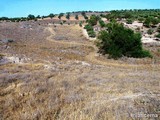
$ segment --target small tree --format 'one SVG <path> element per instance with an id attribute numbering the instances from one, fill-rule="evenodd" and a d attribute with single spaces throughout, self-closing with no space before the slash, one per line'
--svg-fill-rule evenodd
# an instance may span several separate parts
<path id="1" fill-rule="evenodd" d="M 92 15 L 88 21 L 89 24 L 93 26 L 96 25 L 97 25 L 97 23 L 99 19 L 99 17 L 95 15 Z"/>
<path id="2" fill-rule="evenodd" d="M 85 11 L 82 11 L 81 13 L 83 17 L 87 20 L 88 20 L 88 18 Z"/>
<path id="3" fill-rule="evenodd" d="M 78 20 L 79 19 L 78 15 L 75 15 L 75 19 Z"/>
<path id="4" fill-rule="evenodd" d="M 60 20 L 63 15 L 64 17 L 64 13 L 60 13 L 58 17 Z"/>
<path id="5" fill-rule="evenodd" d="M 69 21 L 70 17 L 70 13 L 67 13 L 66 17 Z"/>
<path id="6" fill-rule="evenodd" d="M 109 57 L 117 59 L 118 58 L 124 56 L 139 58 L 146 57 L 151 57 L 151 54 L 147 51 L 142 49 L 141 34 L 139 33 L 134 33 L 134 31 L 130 29 L 126 28 L 121 24 L 115 23 L 110 23 L 106 25 L 108 30 L 102 31 L 100 32 L 98 37 L 99 41 L 97 45 L 99 48 L 99 52 L 101 52 L 103 54 L 109 54 Z"/>
<path id="7" fill-rule="evenodd" d="M 30 14 L 29 14 L 27 18 L 30 20 L 34 20 L 35 18 L 35 16 Z"/>
<path id="8" fill-rule="evenodd" d="M 87 20 L 88 20 L 88 18 L 85 14 L 84 18 Z"/>
<path id="9" fill-rule="evenodd" d="M 103 20 L 99 20 L 99 23 L 102 28 L 105 27 L 105 24 Z"/>
<path id="10" fill-rule="evenodd" d="M 86 15 L 85 11 L 83 11 L 81 12 L 82 16 L 86 16 Z"/>
<path id="11" fill-rule="evenodd" d="M 49 18 L 50 16 L 51 20 L 54 16 L 55 18 L 55 15 L 51 13 L 51 14 L 48 15 Z"/>

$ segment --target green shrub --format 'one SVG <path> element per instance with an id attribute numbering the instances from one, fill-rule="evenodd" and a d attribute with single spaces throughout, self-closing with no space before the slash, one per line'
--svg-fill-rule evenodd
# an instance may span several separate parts
<path id="1" fill-rule="evenodd" d="M 133 22 L 133 20 L 131 19 L 127 19 L 127 24 L 132 24 Z"/>
<path id="2" fill-rule="evenodd" d="M 87 20 L 88 20 L 88 18 L 85 14 L 84 18 Z"/>
<path id="3" fill-rule="evenodd" d="M 70 17 L 70 13 L 67 13 L 66 17 L 69 21 Z"/>
<path id="4" fill-rule="evenodd" d="M 150 27 L 151 25 L 155 25 L 159 23 L 159 20 L 157 18 L 151 17 L 147 17 L 145 21 L 144 20 L 144 24 L 146 27 Z"/>
<path id="5" fill-rule="evenodd" d="M 116 59 L 123 56 L 139 58 L 146 57 L 151 57 L 151 54 L 147 51 L 142 49 L 141 34 L 139 33 L 134 33 L 134 31 L 130 29 L 126 28 L 121 24 L 119 24 L 114 22 L 112 23 L 107 24 L 107 30 L 101 31 L 98 36 L 99 41 L 97 45 L 99 49 L 99 52 L 103 54 L 109 54 L 109 57 Z"/>
<path id="6" fill-rule="evenodd" d="M 86 24 L 88 25 L 85 25 L 84 29 L 86 29 L 89 36 L 90 37 L 94 38 L 95 36 L 96 38 L 96 35 L 93 29 L 93 25 L 92 27 L 90 24 Z"/>
<path id="7" fill-rule="evenodd" d="M 35 18 L 35 16 L 30 14 L 29 14 L 27 18 L 29 19 L 27 20 L 34 20 Z"/>
<path id="8" fill-rule="evenodd" d="M 49 18 L 50 16 L 51 20 L 54 16 L 55 18 L 55 15 L 51 13 L 51 14 L 48 15 Z"/>
<path id="9" fill-rule="evenodd" d="M 99 20 L 99 23 L 102 28 L 105 27 L 105 24 L 103 20 Z"/>
<path id="10" fill-rule="evenodd" d="M 157 33 L 158 31 L 160 34 L 160 25 L 157 29 Z"/>
<path id="11" fill-rule="evenodd" d="M 79 19 L 78 15 L 75 15 L 75 19 L 78 20 Z"/>
<path id="12" fill-rule="evenodd" d="M 82 22 L 79 22 L 79 26 L 82 27 Z"/>
<path id="13" fill-rule="evenodd" d="M 89 37 L 93 37 L 92 38 L 96 37 L 96 35 L 94 31 L 88 31 L 88 33 Z"/>
<path id="14" fill-rule="evenodd" d="M 160 38 L 160 33 L 157 35 L 155 36 L 158 38 Z"/>
<path id="15" fill-rule="evenodd" d="M 63 15 L 64 17 L 64 13 L 60 13 L 58 17 L 60 20 Z"/>
<path id="16" fill-rule="evenodd" d="M 85 25 L 84 29 L 86 29 L 88 31 L 93 31 L 93 27 L 89 24 Z"/>
<path id="17" fill-rule="evenodd" d="M 133 14 L 129 13 L 131 12 L 126 12 L 124 15 L 125 18 L 132 18 Z"/>
<path id="18" fill-rule="evenodd" d="M 85 11 L 83 11 L 81 12 L 82 16 L 85 16 L 86 15 Z"/>
<path id="19" fill-rule="evenodd" d="M 89 24 L 93 26 L 96 25 L 97 25 L 97 23 L 99 19 L 99 17 L 95 15 L 92 15 L 88 21 Z"/>
<path id="20" fill-rule="evenodd" d="M 150 29 L 146 32 L 150 35 L 153 34 L 154 30 L 153 32 L 153 29 Z"/>
<path id="21" fill-rule="evenodd" d="M 138 18 L 139 22 L 143 22 L 144 20 L 144 18 L 142 17 L 140 17 Z"/>
<path id="22" fill-rule="evenodd" d="M 153 21 L 151 21 L 153 25 L 156 25 L 160 22 L 159 19 L 155 18 L 153 19 L 151 20 Z"/>

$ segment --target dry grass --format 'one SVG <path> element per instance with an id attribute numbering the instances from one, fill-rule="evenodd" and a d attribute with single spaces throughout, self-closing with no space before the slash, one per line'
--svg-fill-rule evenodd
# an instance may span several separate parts
<path id="1" fill-rule="evenodd" d="M 40 26 L 34 23 L 31 30 L 23 28 L 23 31 L 19 26 L 22 24 L 18 23 L 17 24 L 1 25 L 0 30 L 0 39 L 6 36 L 15 40 L 16 42 L 10 44 L 8 49 L 3 49 L 4 45 L 0 45 L 1 53 L 7 56 L 15 56 L 21 58 L 30 58 L 30 61 L 21 64 L 12 62 L 2 65 L 0 65 L 0 119 L 17 120 L 34 120 L 79 120 L 120 120 L 139 119 L 130 115 L 141 113 L 150 114 L 160 114 L 159 110 L 160 100 L 160 77 L 159 73 L 160 69 L 158 63 L 152 64 L 152 60 L 146 58 L 146 63 L 142 65 L 142 60 L 132 59 L 133 60 L 109 60 L 102 56 L 95 56 L 95 51 L 96 49 L 92 42 L 88 41 L 83 37 L 81 29 L 77 26 L 73 25 L 55 26 Z M 63 35 L 66 39 L 56 40 L 57 37 Z M 7 34 L 3 31 L 7 28 L 8 32 Z M 25 34 L 29 35 L 27 39 L 25 39 Z M 153 118 L 146 118 L 151 120 Z M 54 31 L 48 31 L 49 29 Z M 154 119 L 160 119 L 155 117 Z M 140 118 L 145 120 L 145 118 Z"/>

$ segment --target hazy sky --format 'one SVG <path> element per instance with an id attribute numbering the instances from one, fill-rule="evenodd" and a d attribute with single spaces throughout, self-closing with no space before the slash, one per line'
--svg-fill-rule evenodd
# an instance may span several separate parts
<path id="1" fill-rule="evenodd" d="M 11 17 L 20 17 L 24 16 L 25 18 L 28 14 L 41 15 L 47 15 L 51 13 L 69 12 L 76 11 L 88 10 L 97 11 L 104 11 L 118 9 L 149 9 L 160 8 L 160 0 L 0 0 L 0 17 L 4 16 Z"/>

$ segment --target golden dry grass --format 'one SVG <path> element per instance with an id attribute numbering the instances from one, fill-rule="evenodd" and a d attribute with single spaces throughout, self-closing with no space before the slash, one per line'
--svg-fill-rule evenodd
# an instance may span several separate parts
<path id="1" fill-rule="evenodd" d="M 2 49 L 3 45 L 1 45 L 1 52 L 7 57 L 12 56 L 16 56 L 22 59 L 27 57 L 31 59 L 22 64 L 13 62 L 1 65 L 0 66 L 0 119 L 17 120 L 57 120 L 128 120 L 133 119 L 137 120 L 138 118 L 129 115 L 141 113 L 146 114 L 159 114 L 160 96 L 159 98 L 160 88 L 160 77 L 159 73 L 160 69 L 158 64 L 152 64 L 152 60 L 146 58 L 147 64 L 141 64 L 142 60 L 138 60 L 134 59 L 134 61 L 128 60 L 128 62 L 121 60 L 111 60 L 107 59 L 103 56 L 100 56 L 96 53 L 97 49 L 94 44 L 83 37 L 82 30 L 77 26 L 74 25 L 42 26 L 33 25 L 33 29 L 29 32 L 24 30 L 19 31 L 19 24 L 17 25 L 9 24 L 10 27 L 8 31 L 13 31 L 14 34 L 9 36 L 17 41 L 9 45 L 10 49 Z M 6 35 L 2 28 L 6 26 L 1 25 L 0 32 L 1 33 L 0 38 Z M 29 37 L 24 40 L 26 32 L 29 33 Z M 152 119 L 159 119 L 158 116 Z M 62 36 L 64 37 L 57 38 L 57 36 Z M 139 118 L 144 120 L 147 118 Z"/>

